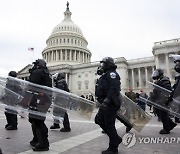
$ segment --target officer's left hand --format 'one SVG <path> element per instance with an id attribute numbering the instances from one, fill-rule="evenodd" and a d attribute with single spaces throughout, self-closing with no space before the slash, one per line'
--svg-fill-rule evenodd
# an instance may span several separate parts
<path id="1" fill-rule="evenodd" d="M 103 109 L 107 109 L 109 104 L 110 104 L 110 100 L 107 98 L 106 97 L 100 107 Z"/>

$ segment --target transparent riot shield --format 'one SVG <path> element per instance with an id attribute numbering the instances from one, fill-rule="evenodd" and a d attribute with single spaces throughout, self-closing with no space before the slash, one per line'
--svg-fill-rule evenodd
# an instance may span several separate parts
<path id="1" fill-rule="evenodd" d="M 179 94 L 180 90 L 180 85 L 178 84 L 173 96 L 171 100 L 169 99 L 171 95 L 172 91 L 171 91 L 159 86 L 158 85 L 151 82 L 148 82 L 151 87 L 152 91 L 152 92 L 149 93 L 151 94 L 149 98 L 147 99 L 140 97 L 141 100 L 149 104 L 154 106 L 159 109 L 169 112 L 169 113 L 178 117 L 180 117 L 180 98 Z"/>
<path id="2" fill-rule="evenodd" d="M 20 87 L 21 90 L 18 95 L 22 96 L 23 98 L 22 100 L 16 103 L 17 104 L 17 108 L 21 108 L 23 110 L 27 113 L 29 117 L 31 117 L 39 119 L 43 119 L 46 117 L 51 120 L 58 119 L 62 120 L 64 117 L 64 113 L 66 112 L 70 112 L 79 116 L 83 118 L 90 119 L 92 115 L 92 113 L 95 108 L 95 103 L 90 101 L 86 99 L 84 99 L 78 96 L 64 91 L 56 88 L 52 88 L 40 85 L 35 84 L 30 82 L 15 78 L 11 77 L 8 77 L 8 83 L 11 85 Z M 12 92 L 17 93 L 15 90 Z M 4 83 L 0 81 L 0 84 Z"/>
<path id="3" fill-rule="evenodd" d="M 150 121 L 151 117 L 148 113 L 143 110 L 131 100 L 126 96 L 121 94 L 120 96 L 121 98 L 121 103 L 122 101 L 120 109 L 118 111 L 117 115 L 125 121 L 136 130 L 139 132 L 140 132 L 145 125 Z"/>
<path id="4" fill-rule="evenodd" d="M 22 101 L 23 97 L 14 92 L 9 89 L 8 89 L 0 84 L 0 104 L 1 108 L 0 109 L 5 111 L 6 112 L 14 114 L 15 114 L 19 113 L 17 111 L 17 104 L 18 104 Z"/>

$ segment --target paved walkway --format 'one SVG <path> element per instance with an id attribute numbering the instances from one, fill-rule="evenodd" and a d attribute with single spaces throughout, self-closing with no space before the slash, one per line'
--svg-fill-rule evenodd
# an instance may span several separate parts
<path id="1" fill-rule="evenodd" d="M 108 145 L 108 139 L 107 135 L 102 134 L 101 130 L 98 126 L 94 124 L 93 119 L 90 121 L 86 121 L 77 117 L 73 115 L 70 115 L 71 125 L 72 131 L 67 133 L 59 132 L 59 130 L 49 130 L 50 151 L 44 152 L 33 152 L 30 147 L 29 142 L 32 138 L 32 134 L 30 124 L 27 119 L 23 119 L 19 117 L 18 122 L 18 130 L 14 131 L 8 131 L 3 128 L 6 122 L 3 112 L 0 112 L 0 124 L 1 122 L 0 131 L 0 146 L 4 154 L 33 154 L 37 153 L 50 154 L 101 154 L 101 151 L 106 149 Z M 174 128 L 170 134 L 166 135 L 160 135 L 159 131 L 162 127 L 161 122 L 158 122 L 156 117 L 153 116 L 152 120 L 146 125 L 140 133 L 132 129 L 131 134 L 125 134 L 125 127 L 121 123 L 117 121 L 116 126 L 119 135 L 124 138 L 132 140 L 123 140 L 124 142 L 120 144 L 119 149 L 119 154 L 180 154 L 180 124 L 178 124 L 176 128 Z M 50 127 L 52 123 L 51 121 L 46 121 L 47 126 Z"/>

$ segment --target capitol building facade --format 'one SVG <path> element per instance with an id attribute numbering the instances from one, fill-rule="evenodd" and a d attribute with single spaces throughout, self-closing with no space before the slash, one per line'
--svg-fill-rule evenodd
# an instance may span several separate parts
<path id="1" fill-rule="evenodd" d="M 79 95 L 94 95 L 95 85 L 96 81 L 98 77 L 97 73 L 97 67 L 99 66 L 99 62 L 91 62 L 91 52 L 87 47 L 88 43 L 83 34 L 81 30 L 71 19 L 72 14 L 69 9 L 69 5 L 68 4 L 66 10 L 64 13 L 64 20 L 54 28 L 51 34 L 46 42 L 47 46 L 42 52 L 42 57 L 47 63 L 48 68 L 52 75 L 59 72 L 65 72 L 66 76 L 66 80 L 69 86 L 70 91 L 75 94 Z M 143 90 L 149 94 L 150 86 L 148 81 L 152 81 L 151 76 L 153 71 L 157 68 L 163 69 L 165 73 L 170 79 L 173 85 L 175 74 L 177 73 L 173 70 L 174 66 L 173 60 L 169 58 L 169 54 L 180 54 L 180 38 L 176 38 L 178 39 L 167 40 L 153 43 L 155 44 L 152 48 L 153 57 L 148 57 L 130 60 L 127 60 L 123 57 L 115 58 L 115 62 L 117 66 L 117 71 L 121 77 L 121 86 L 122 92 L 124 92 L 131 88 L 136 92 Z M 18 77 L 22 79 L 28 79 L 29 73 L 28 71 L 31 66 L 32 65 L 28 65 L 18 72 Z"/>

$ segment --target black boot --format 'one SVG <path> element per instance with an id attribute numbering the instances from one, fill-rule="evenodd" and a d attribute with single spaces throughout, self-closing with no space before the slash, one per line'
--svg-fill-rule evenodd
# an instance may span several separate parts
<path id="1" fill-rule="evenodd" d="M 5 130 L 17 130 L 17 126 L 9 126 L 5 128 L 7 129 Z"/>
<path id="2" fill-rule="evenodd" d="M 118 154 L 118 151 L 114 152 L 109 149 L 108 149 L 104 151 L 102 151 L 102 154 Z"/>
<path id="3" fill-rule="evenodd" d="M 62 128 L 61 127 L 60 132 L 70 132 L 71 130 L 71 128 Z"/>
<path id="4" fill-rule="evenodd" d="M 60 125 L 55 123 L 49 128 L 52 129 L 59 129 L 60 127 Z"/>
<path id="5" fill-rule="evenodd" d="M 35 151 L 49 151 L 49 146 L 47 145 L 42 145 L 38 144 L 36 145 L 32 148 L 34 152 Z"/>
<path id="6" fill-rule="evenodd" d="M 31 141 L 30 142 L 31 147 L 32 146 L 36 146 L 38 143 L 38 141 L 33 140 Z"/>
<path id="7" fill-rule="evenodd" d="M 8 124 L 6 124 L 5 127 L 6 128 L 10 125 Z"/>
<path id="8" fill-rule="evenodd" d="M 171 132 L 168 130 L 163 129 L 161 130 L 160 130 L 159 134 L 169 134 Z"/>
<path id="9" fill-rule="evenodd" d="M 38 145 L 37 143 L 33 148 L 32 147 L 33 151 L 48 151 L 49 149 L 49 142 L 47 138 L 47 136 L 48 136 L 46 131 L 48 130 L 45 124 L 43 123 L 41 123 L 41 128 L 36 128 L 36 133 L 38 141 Z M 44 129 L 42 129 L 43 127 L 44 125 Z"/>

